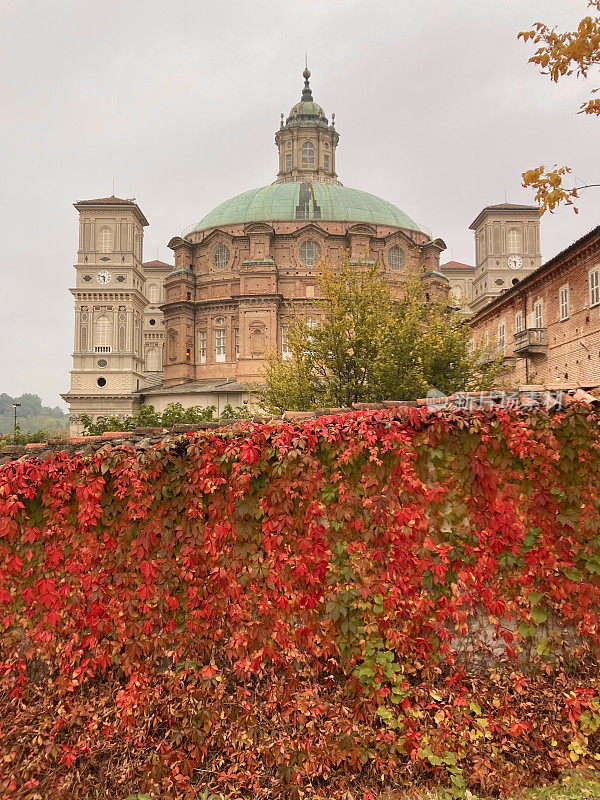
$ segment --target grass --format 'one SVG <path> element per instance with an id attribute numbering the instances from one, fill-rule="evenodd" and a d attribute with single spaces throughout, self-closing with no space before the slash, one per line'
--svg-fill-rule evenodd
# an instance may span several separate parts
<path id="1" fill-rule="evenodd" d="M 600 773 L 581 773 L 576 772 L 566 774 L 559 783 L 528 790 L 523 795 L 524 800 L 600 800 Z"/>

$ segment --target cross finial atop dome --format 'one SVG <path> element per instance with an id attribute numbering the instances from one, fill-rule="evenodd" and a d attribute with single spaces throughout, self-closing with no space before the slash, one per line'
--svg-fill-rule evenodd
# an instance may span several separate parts
<path id="1" fill-rule="evenodd" d="M 309 83 L 309 79 L 312 74 L 306 65 L 302 74 L 304 78 L 304 87 L 302 92 L 301 101 L 304 102 L 312 102 L 313 100 L 312 91 Z"/>

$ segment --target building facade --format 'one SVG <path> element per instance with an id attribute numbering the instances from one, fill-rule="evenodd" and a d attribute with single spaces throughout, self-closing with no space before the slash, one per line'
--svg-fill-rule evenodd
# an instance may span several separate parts
<path id="1" fill-rule="evenodd" d="M 164 342 L 164 317 L 159 305 L 162 300 L 164 277 L 172 271 L 172 266 L 158 261 L 143 263 L 142 258 L 144 228 L 149 224 L 135 201 L 112 197 L 77 202 L 75 207 L 79 213 L 79 244 L 74 287 L 70 290 L 75 300 L 75 325 L 73 365 L 69 392 L 61 396 L 69 403 L 71 423 L 74 430 L 79 430 L 79 417 L 84 412 L 94 419 L 100 416 L 126 416 L 139 410 L 139 392 L 144 386 L 162 382 L 162 366 Z"/>
<path id="2" fill-rule="evenodd" d="M 476 268 L 472 265 L 456 261 L 451 261 L 440 265 L 439 271 L 447 278 L 449 285 L 449 294 L 451 299 L 460 309 L 465 314 L 470 314 L 470 307 L 473 296 L 473 284 Z"/>
<path id="3" fill-rule="evenodd" d="M 450 295 L 463 313 L 468 314 L 479 311 L 494 299 L 535 270 L 541 265 L 539 210 L 537 206 L 532 206 L 504 203 L 485 207 L 469 227 L 474 231 L 475 249 L 475 266 L 455 261 L 446 262 L 439 267 L 440 271 L 449 281 Z"/>
<path id="4" fill-rule="evenodd" d="M 152 403 L 158 411 L 175 400 L 185 405 L 239 405 L 261 378 L 267 352 L 287 354 L 286 329 L 296 314 L 318 318 L 320 311 L 317 278 L 320 259 L 335 263 L 347 255 L 357 264 L 378 261 L 393 293 L 401 297 L 406 280 L 413 277 L 423 281 L 425 297 L 448 297 L 448 280 L 439 270 L 439 255 L 446 247 L 395 205 L 366 192 L 346 187 L 339 182 L 335 155 L 340 135 L 312 96 L 309 71 L 305 69 L 303 93 L 275 134 L 278 158 L 275 182 L 225 201 L 168 244 L 174 253 L 174 266 L 142 261 L 143 228 L 148 224 L 135 201 L 107 198 L 75 204 L 80 214 L 81 235 L 75 288 L 76 330 L 71 389 L 64 397 L 69 402 L 74 430 L 78 428 L 78 415 L 84 412 L 95 417 L 136 412 L 141 402 Z"/>
<path id="5" fill-rule="evenodd" d="M 301 101 L 294 106 L 274 137 L 278 150 L 278 172 L 274 184 L 250 190 L 218 206 L 182 236 L 174 237 L 169 244 L 175 254 L 175 269 L 165 280 L 166 355 L 164 365 L 164 387 L 220 378 L 243 383 L 260 380 L 266 352 L 273 351 L 286 355 L 286 328 L 295 314 L 319 315 L 318 263 L 322 258 L 335 264 L 347 253 L 354 261 L 379 261 L 393 292 L 400 294 L 408 276 L 423 276 L 429 292 L 446 292 L 447 281 L 439 271 L 439 253 L 446 247 L 440 239 L 434 239 L 397 207 L 371 194 L 342 186 L 336 173 L 336 150 L 340 135 L 313 98 L 309 83 L 310 71 L 304 70 L 305 83 Z"/>
<path id="6" fill-rule="evenodd" d="M 503 356 L 506 367 L 505 380 L 513 385 L 535 383 L 554 386 L 566 383 L 585 388 L 600 385 L 600 225 L 581 238 L 481 309 L 472 320 L 474 346 L 494 344 L 497 352 Z"/>

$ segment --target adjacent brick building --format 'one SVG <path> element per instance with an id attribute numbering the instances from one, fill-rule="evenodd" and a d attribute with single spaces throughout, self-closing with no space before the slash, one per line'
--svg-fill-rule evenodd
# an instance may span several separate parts
<path id="1" fill-rule="evenodd" d="M 495 342 L 498 349 L 503 355 L 507 371 L 504 377 L 510 384 L 541 383 L 550 386 L 565 383 L 575 384 L 583 387 L 600 385 L 600 225 L 565 249 L 479 311 L 473 319 L 473 343 L 476 347 Z"/>

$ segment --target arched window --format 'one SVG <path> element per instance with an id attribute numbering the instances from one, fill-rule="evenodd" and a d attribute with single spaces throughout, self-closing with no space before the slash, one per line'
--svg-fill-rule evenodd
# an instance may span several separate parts
<path id="1" fill-rule="evenodd" d="M 522 240 L 521 231 L 516 228 L 512 228 L 508 230 L 507 237 L 507 252 L 510 254 L 517 254 L 522 252 Z"/>
<path id="2" fill-rule="evenodd" d="M 320 258 L 321 252 L 320 248 L 317 242 L 313 240 L 307 240 L 302 243 L 300 247 L 300 258 L 303 264 L 310 266 L 315 265 Z"/>
<path id="3" fill-rule="evenodd" d="M 314 144 L 309 141 L 303 143 L 301 150 L 302 160 L 302 167 L 314 167 L 315 161 L 315 151 Z"/>
<path id="4" fill-rule="evenodd" d="M 214 332 L 215 350 L 215 361 L 218 363 L 224 363 L 226 359 L 226 328 L 216 328 Z"/>
<path id="5" fill-rule="evenodd" d="M 162 362 L 161 351 L 160 347 L 152 347 L 147 350 L 146 357 L 146 371 L 162 371 Z"/>
<path id="6" fill-rule="evenodd" d="M 94 327 L 94 342 L 95 352 L 110 352 L 112 347 L 112 320 L 106 315 L 101 315 L 95 320 Z"/>
<path id="7" fill-rule="evenodd" d="M 158 284 L 153 283 L 148 286 L 148 299 L 150 303 L 157 303 L 159 299 L 159 295 Z"/>
<path id="8" fill-rule="evenodd" d="M 98 232 L 98 250 L 103 253 L 107 253 L 112 252 L 113 248 L 113 237 L 112 230 L 108 227 L 101 227 Z"/>
<path id="9" fill-rule="evenodd" d="M 501 230 L 499 225 L 494 225 L 493 231 L 494 253 L 499 254 L 501 253 Z"/>
<path id="10" fill-rule="evenodd" d="M 289 342 L 289 325 L 283 325 L 281 333 L 282 353 L 283 359 L 287 359 L 291 358 L 293 354 Z"/>
<path id="11" fill-rule="evenodd" d="M 399 270 L 403 268 L 405 261 L 405 253 L 399 246 L 395 245 L 389 249 L 387 256 L 387 261 L 390 268 L 394 270 Z"/>

